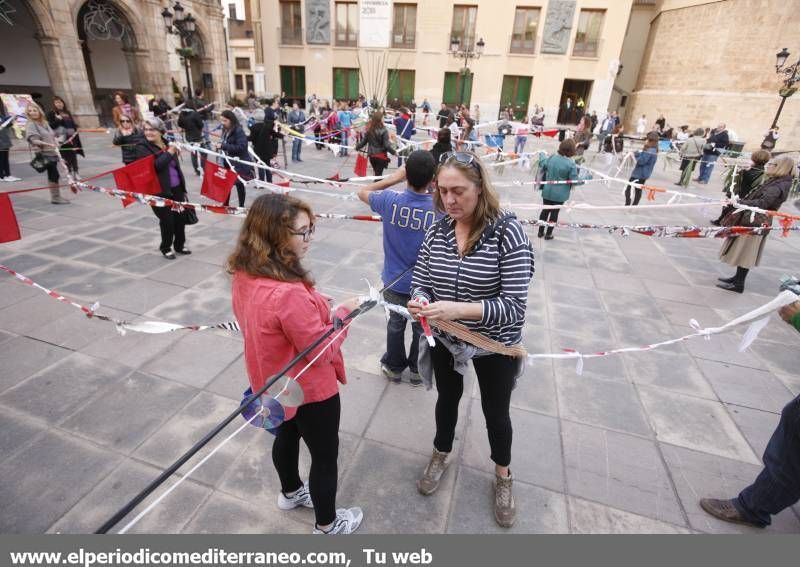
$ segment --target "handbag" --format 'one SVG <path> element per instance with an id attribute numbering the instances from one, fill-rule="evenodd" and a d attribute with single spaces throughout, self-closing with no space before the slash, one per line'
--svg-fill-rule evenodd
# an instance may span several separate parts
<path id="1" fill-rule="evenodd" d="M 33 158 L 30 162 L 30 166 L 36 171 L 40 173 L 44 172 L 48 169 L 50 161 L 40 152 L 36 152 Z"/>
<path id="2" fill-rule="evenodd" d="M 765 224 L 769 224 L 769 218 L 765 213 L 755 212 L 747 210 L 734 210 L 724 216 L 720 222 L 721 226 L 728 227 L 740 226 L 745 227 L 760 227 Z"/>
<path id="3" fill-rule="evenodd" d="M 180 216 L 183 221 L 185 225 L 193 225 L 198 223 L 198 218 L 196 212 L 194 208 L 185 208 L 180 212 Z"/>

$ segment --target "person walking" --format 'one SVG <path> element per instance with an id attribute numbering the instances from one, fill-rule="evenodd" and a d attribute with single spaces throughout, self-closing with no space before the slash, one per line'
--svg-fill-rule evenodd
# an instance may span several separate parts
<path id="1" fill-rule="evenodd" d="M 641 114 L 643 115 L 637 120 L 636 132 L 638 136 L 644 137 L 647 131 L 648 122 L 645 114 Z"/>
<path id="2" fill-rule="evenodd" d="M 383 113 L 379 111 L 375 111 L 371 117 L 367 131 L 364 137 L 356 146 L 356 151 L 360 151 L 366 146 L 370 164 L 371 164 L 375 176 L 381 176 L 383 172 L 390 162 L 387 154 L 397 155 L 396 151 L 391 145 L 388 132 L 383 123 Z"/>
<path id="3" fill-rule="evenodd" d="M 382 216 L 384 260 L 382 279 L 385 286 L 404 274 L 400 279 L 384 292 L 384 298 L 391 304 L 404 306 L 409 302 L 412 274 L 410 270 L 416 262 L 425 233 L 437 218 L 429 188 L 437 166 L 430 152 L 418 149 L 409 155 L 406 165 L 387 177 L 365 187 L 358 192 L 359 199 L 370 206 L 371 210 Z M 404 369 L 409 368 L 411 386 L 418 386 L 422 384 L 418 371 L 419 339 L 423 332 L 419 322 L 413 322 L 410 348 L 406 351 L 404 335 L 407 321 L 405 317 L 392 311 L 387 322 L 386 350 L 381 359 L 381 372 L 387 379 L 400 384 Z M 407 187 L 401 194 L 388 188 L 407 180 Z"/>
<path id="4" fill-rule="evenodd" d="M 116 129 L 112 144 L 121 148 L 121 152 L 122 162 L 126 165 L 128 165 L 137 159 L 137 145 L 144 142 L 145 138 L 142 130 L 135 125 L 132 118 L 123 114 L 120 118 L 120 126 Z"/>
<path id="5" fill-rule="evenodd" d="M 622 125 L 616 125 L 609 136 L 604 139 L 603 152 L 617 155 L 622 153 L 624 148 L 624 141 L 623 134 L 624 130 Z"/>
<path id="6" fill-rule="evenodd" d="M 573 158 L 576 154 L 576 146 L 573 139 L 566 139 L 560 143 L 557 154 L 551 155 L 540 166 L 544 168 L 545 176 L 548 182 L 566 181 L 573 182 L 578 180 L 578 168 Z M 547 183 L 542 189 L 543 205 L 561 205 L 568 200 L 574 183 Z M 560 208 L 553 209 L 543 209 L 538 220 L 557 224 Z M 545 231 L 545 226 L 540 225 L 538 229 L 538 237 L 547 240 L 553 240 L 554 227 L 548 226 Z"/>
<path id="7" fill-rule="evenodd" d="M 53 108 L 47 115 L 47 120 L 59 143 L 62 158 L 67 166 L 68 172 L 77 177 L 79 173 L 78 159 L 78 155 L 85 157 L 85 155 L 78 132 L 79 127 L 74 118 L 67 108 L 64 100 L 58 96 L 54 96 Z"/>
<path id="8" fill-rule="evenodd" d="M 287 118 L 290 128 L 301 134 L 304 134 L 306 118 L 304 111 L 299 108 L 299 104 L 295 101 L 292 106 L 292 110 L 288 114 Z M 291 158 L 293 162 L 302 162 L 301 155 L 303 140 L 299 137 L 293 135 L 292 142 Z"/>
<path id="9" fill-rule="evenodd" d="M 161 190 L 158 196 L 180 202 L 187 202 L 187 193 L 184 176 L 180 165 L 178 148 L 172 145 L 168 145 L 165 138 L 166 132 L 166 127 L 163 121 L 155 117 L 145 120 L 143 130 L 145 140 L 136 146 L 136 158 L 140 159 L 155 155 L 154 166 Z M 183 213 L 175 210 L 168 206 L 164 207 L 152 206 L 152 211 L 159 220 L 161 239 L 159 248 L 163 256 L 170 261 L 176 259 L 175 254 L 187 255 L 192 253 L 186 248 L 185 221 Z"/>
<path id="10" fill-rule="evenodd" d="M 575 150 L 576 162 L 581 163 L 583 159 L 584 152 L 589 149 L 593 135 L 591 129 L 591 119 L 585 115 L 581 119 L 572 138 L 575 144 Z"/>
<path id="11" fill-rule="evenodd" d="M 249 162 L 248 141 L 243 129 L 234 113 L 228 109 L 221 113 L 220 121 L 223 128 L 221 142 L 219 148 L 225 155 Z M 222 158 L 220 165 L 227 165 L 237 173 L 237 180 L 235 184 L 237 192 L 239 207 L 244 207 L 246 193 L 244 182 L 253 178 L 253 171 L 251 166 L 240 161 L 226 160 Z M 224 204 L 228 207 L 230 199 L 230 194 Z"/>
<path id="12" fill-rule="evenodd" d="M 433 197 L 435 209 L 444 214 L 426 233 L 412 277 L 412 298 L 407 307 L 414 320 L 424 317 L 431 320 L 460 322 L 471 332 L 491 341 L 501 350 L 520 344 L 529 288 L 534 269 L 533 250 L 524 230 L 513 214 L 500 209 L 499 198 L 479 157 L 472 152 L 454 152 L 443 156 L 436 177 L 437 188 Z M 466 364 L 471 359 L 476 372 L 495 472 L 493 513 L 496 521 L 501 527 L 510 527 L 515 523 L 516 513 L 511 469 L 512 426 L 509 411 L 512 389 L 524 369 L 524 359 L 487 351 L 462 342 L 445 333 L 437 333 L 434 346 L 421 353 L 420 363 L 430 363 L 436 383 L 435 433 L 431 458 L 417 482 L 417 490 L 424 495 L 434 494 L 450 461 L 458 418 L 459 402 L 463 393 Z"/>
<path id="13" fill-rule="evenodd" d="M 738 201 L 739 205 L 754 207 L 770 211 L 777 211 L 787 198 L 797 171 L 794 161 L 789 156 L 780 156 L 769 161 L 765 168 L 766 181 L 745 195 Z M 728 278 L 720 278 L 717 287 L 738 293 L 743 293 L 745 281 L 750 269 L 759 265 L 768 234 L 762 235 L 744 235 L 727 237 L 720 251 L 720 259 L 725 263 L 737 268 L 736 274 Z M 773 226 L 773 217 L 756 212 L 754 221 L 750 221 L 751 212 L 746 210 L 730 212 L 722 221 L 723 226 Z"/>
<path id="14" fill-rule="evenodd" d="M 303 261 L 313 240 L 315 216 L 308 204 L 288 195 L 266 193 L 254 200 L 243 223 L 234 251 L 228 259 L 226 269 L 232 275 L 231 296 L 233 310 L 244 340 L 244 358 L 251 391 L 255 392 L 300 352 L 358 307 L 358 297 L 348 300 L 331 309 L 329 299 L 314 288 L 314 281 Z M 272 459 L 280 481 L 277 506 L 285 511 L 300 507 L 313 508 L 315 517 L 314 534 L 347 535 L 357 530 L 363 519 L 363 512 L 359 507 L 336 509 L 339 435 L 341 407 L 338 384 L 347 382 L 341 346 L 347 335 L 347 326 L 288 370 L 287 376 L 295 376 L 304 396 L 300 407 L 285 407 L 284 421 L 273 430 Z M 309 481 L 304 483 L 299 473 L 300 439 L 307 445 L 311 458 Z"/>
<path id="15" fill-rule="evenodd" d="M 257 119 L 250 131 L 249 140 L 252 144 L 253 150 L 257 157 L 268 166 L 271 166 L 271 162 L 274 155 L 273 150 L 273 142 L 275 135 L 275 125 L 277 117 L 275 110 L 269 106 L 263 110 L 257 109 L 253 115 Z M 257 169 L 258 180 L 272 182 L 272 174 L 271 170 L 261 167 Z"/>
<path id="16" fill-rule="evenodd" d="M 693 131 L 692 136 L 683 143 L 680 148 L 679 153 L 681 160 L 680 166 L 681 176 L 676 185 L 687 187 L 690 183 L 692 174 L 696 165 L 702 157 L 704 147 L 706 142 L 704 136 L 704 129 L 698 128 Z"/>
<path id="17" fill-rule="evenodd" d="M 188 101 L 185 108 L 181 109 L 177 122 L 178 127 L 183 130 L 186 142 L 199 145 L 205 148 L 203 131 L 204 129 L 204 122 L 202 116 L 197 110 L 196 101 L 193 99 Z M 200 176 L 206 160 L 206 154 L 199 152 L 191 152 L 191 161 L 193 169 L 196 175 Z"/>
<path id="18" fill-rule="evenodd" d="M 11 134 L 15 117 L 8 115 L 2 99 L 0 99 L 0 181 L 9 182 L 15 182 L 22 179 L 11 175 L 10 166 L 10 151 L 12 147 L 12 141 Z"/>
<path id="19" fill-rule="evenodd" d="M 529 131 L 528 125 L 524 123 L 519 123 L 516 129 L 515 138 L 514 153 L 518 155 L 522 153 L 524 149 L 527 142 L 527 138 Z"/>
<path id="20" fill-rule="evenodd" d="M 425 99 L 424 97 L 421 107 L 423 115 L 423 126 L 427 126 L 428 124 L 429 115 L 432 108 L 426 97 Z"/>
<path id="21" fill-rule="evenodd" d="M 616 123 L 613 113 L 609 112 L 603 120 L 600 127 L 597 137 L 599 142 L 598 147 L 598 152 L 602 152 L 604 141 L 606 137 L 610 135 L 614 128 Z"/>
<path id="22" fill-rule="evenodd" d="M 720 155 L 720 150 L 724 150 L 728 148 L 730 144 L 729 137 L 725 123 L 720 123 L 717 127 L 711 134 L 706 141 L 701 159 L 698 178 L 696 180 L 698 183 L 707 184 L 710 179 L 715 163 Z"/>
<path id="23" fill-rule="evenodd" d="M 654 133 L 649 133 L 642 150 L 634 153 L 636 160 L 635 166 L 628 183 L 633 183 L 643 185 L 652 174 L 657 161 L 658 145 L 658 136 Z M 625 205 L 628 206 L 632 205 L 637 206 L 640 200 L 642 193 L 642 186 L 634 187 L 631 185 L 627 185 L 625 191 Z M 635 195 L 631 203 L 631 188 L 633 187 Z"/>
<path id="24" fill-rule="evenodd" d="M 349 156 L 348 148 L 352 126 L 353 115 L 347 102 L 342 100 L 337 116 L 340 130 L 340 140 L 341 146 L 339 156 Z"/>
<path id="25" fill-rule="evenodd" d="M 740 171 L 734 176 L 732 176 L 730 186 L 726 188 L 726 196 L 730 199 L 732 195 L 741 196 L 747 195 L 752 191 L 763 183 L 766 177 L 765 170 L 765 166 L 772 157 L 769 151 L 761 149 L 752 153 L 751 158 L 751 164 L 749 168 Z M 716 226 L 720 226 L 723 218 L 729 213 L 735 210 L 734 205 L 725 205 L 722 209 L 719 217 L 710 223 Z"/>
<path id="26" fill-rule="evenodd" d="M 736 498 L 723 500 L 719 499 L 704 498 L 699 501 L 701 508 L 709 514 L 723 521 L 763 528 L 771 524 L 771 517 L 800 501 L 800 396 L 797 396 L 783 408 L 779 421 L 768 442 L 763 454 L 764 467 L 753 483 L 743 489 Z M 779 314 L 784 321 L 800 332 L 800 301 L 780 308 Z"/>
<path id="27" fill-rule="evenodd" d="M 26 138 L 30 146 L 36 150 L 37 156 L 41 156 L 43 166 L 46 172 L 51 200 L 51 204 L 69 204 L 70 202 L 62 197 L 58 186 L 60 177 L 58 169 L 58 144 L 55 134 L 45 118 L 44 112 L 38 104 L 31 102 L 24 108 L 27 119 L 26 128 Z"/>
<path id="28" fill-rule="evenodd" d="M 446 127 L 449 119 L 453 118 L 453 112 L 448 108 L 447 104 L 443 102 L 439 111 L 437 114 L 437 117 L 439 121 L 439 129 Z"/>
<path id="29" fill-rule="evenodd" d="M 416 131 L 413 117 L 409 109 L 405 107 L 400 110 L 398 115 L 393 122 L 398 138 L 409 142 Z M 401 167 L 403 162 L 403 158 L 402 153 L 397 155 L 397 163 L 398 167 Z"/>

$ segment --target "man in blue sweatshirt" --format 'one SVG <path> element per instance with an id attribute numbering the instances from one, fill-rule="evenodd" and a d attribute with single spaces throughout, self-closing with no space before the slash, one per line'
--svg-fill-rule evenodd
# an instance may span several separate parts
<path id="1" fill-rule="evenodd" d="M 360 190 L 357 196 L 376 213 L 381 214 L 383 226 L 383 245 L 385 257 L 382 278 L 384 285 L 389 283 L 405 272 L 404 276 L 384 292 L 384 298 L 390 303 L 405 306 L 410 299 L 412 271 L 427 229 L 437 220 L 429 187 L 436 169 L 436 164 L 430 152 L 419 150 L 411 153 L 404 168 L 399 169 L 389 176 Z M 409 367 L 411 384 L 417 386 L 422 384 L 417 368 L 418 344 L 422 331 L 419 323 L 412 323 L 412 341 L 407 355 L 404 340 L 407 319 L 392 311 L 387 326 L 387 338 L 386 351 L 381 360 L 381 372 L 390 380 L 400 384 L 404 369 Z M 402 193 L 386 189 L 407 179 L 407 187 Z"/>

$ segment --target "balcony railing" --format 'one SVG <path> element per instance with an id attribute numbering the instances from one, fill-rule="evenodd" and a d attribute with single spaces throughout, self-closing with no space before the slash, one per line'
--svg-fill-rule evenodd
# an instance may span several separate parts
<path id="1" fill-rule="evenodd" d="M 278 35 L 279 45 L 302 45 L 304 32 L 303 28 L 291 27 L 293 28 L 286 28 L 278 27 Z"/>
<path id="2" fill-rule="evenodd" d="M 512 35 L 510 39 L 509 48 L 509 53 L 514 54 L 521 54 L 532 55 L 536 53 L 536 46 L 538 43 L 538 36 L 533 38 L 524 38 L 517 35 Z"/>
<path id="3" fill-rule="evenodd" d="M 340 32 L 338 29 L 335 34 L 335 38 L 334 45 L 337 47 L 358 47 L 358 32 L 350 31 L 349 33 L 345 32 Z"/>
<path id="4" fill-rule="evenodd" d="M 594 39 L 588 39 L 580 41 L 576 40 L 573 46 L 572 56 L 575 57 L 597 58 L 602 48 L 602 38 L 598 38 Z"/>
<path id="5" fill-rule="evenodd" d="M 392 34 L 392 48 L 399 49 L 415 49 L 415 43 L 416 37 L 415 33 L 408 33 L 404 34 Z"/>

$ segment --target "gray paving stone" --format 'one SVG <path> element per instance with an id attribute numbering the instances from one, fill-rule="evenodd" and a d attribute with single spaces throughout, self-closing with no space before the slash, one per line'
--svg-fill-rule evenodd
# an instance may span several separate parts
<path id="1" fill-rule="evenodd" d="M 35 278 L 32 278 L 35 282 L 47 288 L 59 291 L 62 286 L 85 277 L 86 274 L 92 271 L 86 267 L 75 264 L 69 264 L 57 262 L 52 262 L 36 272 Z"/>
<path id="2" fill-rule="evenodd" d="M 110 228 L 104 228 L 98 231 L 87 234 L 88 237 L 110 243 L 119 243 L 123 241 L 127 238 L 141 234 L 143 232 L 137 229 L 118 225 Z"/>
<path id="3" fill-rule="evenodd" d="M 25 337 L 17 337 L 0 344 L 0 358 L 3 362 L 3 371 L 0 375 L 0 391 L 4 391 L 24 380 L 24 379 L 71 354 L 71 351 Z"/>
<path id="4" fill-rule="evenodd" d="M 603 505 L 578 498 L 569 497 L 569 514 L 572 533 L 585 534 L 686 534 L 691 533 L 690 529 Z"/>
<path id="5" fill-rule="evenodd" d="M 224 297 L 217 289 L 209 290 L 203 290 L 196 287 L 180 292 L 144 314 L 151 319 L 156 318 L 178 323 L 191 324 L 205 324 L 225 322 L 234 320 L 229 293 L 229 287 Z"/>
<path id="6" fill-rule="evenodd" d="M 82 298 L 93 302 L 102 295 L 107 294 L 124 286 L 135 282 L 129 277 L 123 274 L 104 271 L 91 271 L 81 278 L 63 285 L 59 291 L 71 297 Z"/>
<path id="7" fill-rule="evenodd" d="M 764 451 L 769 440 L 776 428 L 781 415 L 774 413 L 740 406 L 728 405 L 727 408 L 730 415 L 757 456 L 762 458 Z"/>
<path id="8" fill-rule="evenodd" d="M 4 280 L 0 280 L 0 309 L 11 306 L 18 302 L 35 296 L 42 293 L 36 289 L 21 282 L 13 280 L 9 278 L 5 278 Z M 4 323 L 5 323 L 4 319 L 0 319 Z M 5 275 L 5 271 L 1 274 Z"/>
<path id="9" fill-rule="evenodd" d="M 65 316 L 72 312 L 76 312 L 76 308 L 54 299 L 43 293 L 39 293 L 0 310 L 0 320 L 4 329 L 20 335 L 24 334 L 48 322 Z"/>
<path id="10" fill-rule="evenodd" d="M 612 314 L 609 318 L 616 337 L 621 347 L 638 347 L 676 338 L 682 334 L 675 332 L 674 328 L 665 321 L 658 319 L 638 318 Z M 686 353 L 685 347 L 680 343 L 664 346 L 657 349 L 661 352 L 670 352 L 678 354 Z"/>
<path id="11" fill-rule="evenodd" d="M 125 459 L 87 494 L 77 505 L 50 527 L 48 533 L 81 534 L 92 533 L 113 516 L 118 510 L 135 496 L 161 473 L 160 469 L 128 459 Z M 209 488 L 201 486 L 189 479 L 183 482 L 157 506 L 134 525 L 128 533 L 137 534 L 172 534 L 180 532 L 192 515 L 211 492 Z M 117 533 L 137 516 L 146 507 L 165 490 L 173 484 L 178 477 L 173 477 L 111 529 L 110 533 Z"/>
<path id="12" fill-rule="evenodd" d="M 720 316 L 718 312 L 711 308 L 706 306 L 701 306 L 685 303 L 660 299 L 656 299 L 655 303 L 668 320 L 673 326 L 690 328 L 690 320 L 695 319 L 704 327 L 718 326 L 723 324 L 728 321 Z"/>
<path id="13" fill-rule="evenodd" d="M 105 245 L 93 249 L 86 253 L 74 258 L 79 261 L 84 262 L 105 268 L 109 267 L 125 259 L 140 253 L 137 249 L 119 246 L 109 245 Z"/>
<path id="14" fill-rule="evenodd" d="M 752 345 L 748 351 L 739 352 L 740 339 L 731 335 L 720 334 L 712 336 L 709 341 L 702 338 L 694 338 L 684 342 L 686 349 L 696 358 L 722 362 L 757 369 L 765 369 L 764 363 L 751 352 L 756 344 Z M 679 334 L 688 334 L 685 329 L 680 329 Z"/>
<path id="15" fill-rule="evenodd" d="M 610 327 L 605 334 L 592 337 L 586 336 L 575 336 L 552 331 L 549 352 L 559 353 L 567 349 L 572 349 L 582 353 L 593 353 L 607 350 L 617 343 L 612 337 Z M 621 357 L 617 356 L 608 356 L 589 359 L 584 359 L 583 370 L 583 376 L 623 382 L 628 380 L 625 365 Z M 556 376 L 576 376 L 577 359 L 565 359 L 552 361 Z M 537 352 L 548 352 L 544 347 Z"/>
<path id="16" fill-rule="evenodd" d="M 202 391 L 134 451 L 134 457 L 154 464 L 163 470 L 189 449 L 239 406 L 238 402 Z M 254 434 L 259 433 L 254 427 L 247 427 L 229 441 L 211 458 L 191 476 L 203 484 L 216 485 L 232 462 L 244 449 Z M 221 431 L 216 439 L 201 449 L 188 465 L 190 467 L 204 457 L 224 439 L 228 437 L 242 425 L 242 418 L 238 418 Z"/>
<path id="17" fill-rule="evenodd" d="M 757 458 L 722 405 L 718 402 L 691 397 L 656 388 L 639 387 L 640 395 L 656 434 L 657 439 L 664 442 L 750 463 L 758 463 Z"/>
<path id="18" fill-rule="evenodd" d="M 759 358 L 765 362 L 766 366 L 774 371 L 785 375 L 796 376 L 799 374 L 798 369 L 797 348 L 788 348 L 784 345 L 761 340 L 757 340 L 750 346 L 749 350 L 755 353 Z"/>
<path id="19" fill-rule="evenodd" d="M 562 431 L 567 482 L 569 494 L 604 504 L 616 508 L 680 526 L 685 525 L 683 513 L 655 444 L 648 440 L 570 422 L 562 421 Z"/>
<path id="20" fill-rule="evenodd" d="M 101 445 L 110 447 L 117 451 L 124 452 L 132 451 L 153 433 L 192 398 L 196 391 L 186 386 L 137 372 L 130 375 L 118 384 L 109 385 L 98 393 L 98 403 L 89 404 L 64 422 L 62 427 L 66 430 L 92 440 Z"/>
<path id="21" fill-rule="evenodd" d="M 549 360 L 541 359 L 536 361 L 531 365 L 526 366 L 523 376 L 518 379 L 516 387 L 512 393 L 511 400 L 511 406 L 520 409 L 533 411 L 555 416 L 558 412 L 558 407 L 556 393 L 555 376 L 552 364 Z"/>
<path id="22" fill-rule="evenodd" d="M 38 253 L 45 254 L 63 259 L 76 256 L 95 249 L 99 247 L 100 243 L 89 239 L 79 238 L 73 238 L 57 244 L 38 249 L 37 250 Z"/>
<path id="23" fill-rule="evenodd" d="M 243 393 L 249 385 L 249 381 L 244 362 L 244 356 L 242 355 L 237 358 L 221 372 L 204 388 L 205 390 L 237 401 L 241 401 Z"/>
<path id="24" fill-rule="evenodd" d="M 17 272 L 26 275 L 33 274 L 43 267 L 50 264 L 52 260 L 45 257 L 29 253 L 14 255 L 7 258 L 3 258 L 3 264 Z"/>
<path id="25" fill-rule="evenodd" d="M 447 526 L 447 533 L 462 534 L 503 534 L 568 533 L 567 514 L 564 495 L 526 484 L 515 479 L 513 491 L 517 513 L 516 521 L 512 528 L 503 528 L 497 525 L 493 511 L 494 500 L 493 475 L 463 466 L 458 469 L 458 477 L 453 495 L 453 503 Z"/>
<path id="26" fill-rule="evenodd" d="M 627 316 L 641 318 L 653 321 L 662 321 L 664 317 L 654 300 L 646 296 L 626 293 L 620 293 L 620 290 L 599 292 L 606 310 L 610 314 L 616 315 L 623 314 Z"/>
<path id="27" fill-rule="evenodd" d="M 588 309 L 603 310 L 603 305 L 598 293 L 588 287 L 594 283 L 591 280 L 586 282 L 587 287 L 577 287 L 572 285 L 567 285 L 556 283 L 549 283 L 546 287 L 550 303 L 556 303 L 568 306 Z"/>
<path id="28" fill-rule="evenodd" d="M 193 286 L 210 277 L 221 272 L 221 267 L 183 257 L 180 262 L 173 262 L 149 275 L 148 279 L 167 283 L 188 288 Z"/>
<path id="29" fill-rule="evenodd" d="M 714 392 L 693 358 L 687 354 L 676 354 L 666 351 L 661 350 L 639 353 L 623 354 L 622 357 L 625 362 L 633 383 L 655 386 L 668 390 L 694 396 L 715 400 L 717 399 Z"/>
<path id="30" fill-rule="evenodd" d="M 337 500 L 337 506 L 360 506 L 364 511 L 364 520 L 358 533 L 371 534 L 416 533 L 442 533 L 445 527 L 456 471 L 454 466 L 445 472 L 437 492 L 430 496 L 423 496 L 416 489 L 416 480 L 428 462 L 429 457 L 364 440 L 353 457 L 352 465 L 342 480 Z"/>
<path id="31" fill-rule="evenodd" d="M 76 409 L 90 401 L 98 392 L 121 381 L 132 369 L 112 362 L 98 359 L 79 353 L 73 353 L 65 358 L 0 395 L 0 403 L 36 418 L 45 420 L 49 424 L 54 425 L 73 413 Z"/>
<path id="32" fill-rule="evenodd" d="M 702 371 L 711 383 L 722 402 L 779 413 L 785 404 L 795 397 L 780 381 L 768 372 L 717 362 L 700 359 L 698 363 Z"/>
<path id="33" fill-rule="evenodd" d="M 109 330 L 98 339 L 80 348 L 81 352 L 96 357 L 115 361 L 138 369 L 149 360 L 160 353 L 183 336 L 183 332 L 176 332 L 160 334 L 128 333 L 123 336 Z"/>
<path id="34" fill-rule="evenodd" d="M 342 409 L 340 424 L 340 430 L 358 436 L 363 436 L 368 425 L 379 405 L 380 401 L 386 390 L 394 387 L 401 391 L 406 388 L 410 388 L 410 385 L 404 384 L 399 385 L 391 384 L 381 375 L 363 373 L 357 370 L 347 370 L 347 384 L 339 387 Z M 393 416 L 404 421 L 405 416 L 401 414 Z"/>
<path id="35" fill-rule="evenodd" d="M 561 492 L 564 492 L 564 477 L 561 459 L 561 443 L 558 419 L 512 408 L 510 412 L 513 429 L 515 433 L 512 445 L 512 460 L 511 467 L 516 480 Z M 474 403 L 470 410 L 469 423 L 465 436 L 462 464 L 488 473 L 493 473 L 496 465 L 490 458 L 491 454 L 484 417 L 480 405 Z"/>
<path id="36" fill-rule="evenodd" d="M 20 413 L 5 410 L 0 415 L 0 462 L 13 458 L 14 454 L 19 450 L 24 447 L 39 435 L 47 430 L 46 424 L 38 420 L 29 419 Z"/>
<path id="37" fill-rule="evenodd" d="M 134 256 L 127 258 L 122 261 L 114 265 L 115 269 L 137 275 L 148 275 L 163 267 L 167 261 L 158 250 Z"/>
<path id="38" fill-rule="evenodd" d="M 557 376 L 557 384 L 561 417 L 580 422 L 615 430 L 648 436 L 652 433 L 642 410 L 637 401 L 634 389 L 631 385 L 595 379 L 587 376 Z"/>
<path id="39" fill-rule="evenodd" d="M 0 532 L 8 534 L 31 534 L 42 533 L 51 524 L 79 501 L 96 483 L 113 469 L 120 457 L 103 451 L 88 443 L 80 441 L 68 435 L 51 430 L 28 446 L 15 457 L 0 464 L 0 477 L 4 479 L 0 486 L 0 510 L 13 510 L 13 514 L 6 513 L 0 514 Z"/>
<path id="40" fill-rule="evenodd" d="M 573 307 L 557 303 L 553 303 L 548 307 L 549 327 L 562 332 L 580 336 L 584 335 L 593 336 L 601 336 L 607 332 L 610 325 L 610 321 L 603 312 L 587 311 L 586 307 Z"/>
<path id="41" fill-rule="evenodd" d="M 690 525 L 694 529 L 708 533 L 739 533 L 744 534 L 765 533 L 800 533 L 800 522 L 791 510 L 786 510 L 774 517 L 772 525 L 764 530 L 721 521 L 709 515 L 700 508 L 699 503 L 700 498 L 735 498 L 739 492 L 753 481 L 761 470 L 761 466 L 749 464 L 675 446 L 662 444 L 662 451 L 683 506 L 688 516 Z"/>
<path id="42" fill-rule="evenodd" d="M 178 286 L 151 280 L 130 280 L 121 285 L 115 285 L 111 291 L 99 297 L 100 305 L 106 305 L 132 313 L 141 314 L 153 309 L 163 302 L 173 297 L 185 289 Z"/>
<path id="43" fill-rule="evenodd" d="M 159 356 L 151 360 L 143 369 L 147 372 L 199 388 L 206 386 L 211 380 L 241 354 L 241 343 L 235 340 L 221 337 L 205 332 L 189 332 Z"/>
<path id="44" fill-rule="evenodd" d="M 183 533 L 204 534 L 266 534 L 275 533 L 298 534 L 309 534 L 312 528 L 305 524 L 300 523 L 287 518 L 285 513 L 278 511 L 266 510 L 262 507 L 216 491 L 203 505 L 196 513 L 193 518 L 184 528 Z"/>

